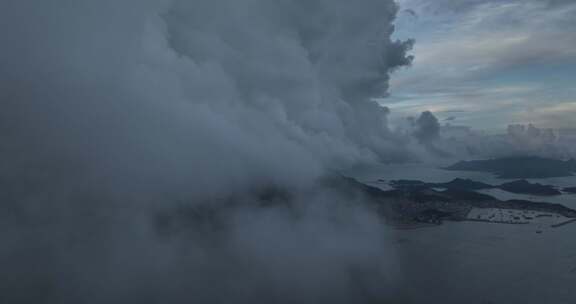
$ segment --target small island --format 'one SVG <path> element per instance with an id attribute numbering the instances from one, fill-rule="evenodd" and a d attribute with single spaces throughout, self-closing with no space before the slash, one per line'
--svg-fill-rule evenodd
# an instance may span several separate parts
<path id="1" fill-rule="evenodd" d="M 553 196 L 563 194 L 556 187 L 549 185 L 545 185 L 537 183 L 531 183 L 525 180 L 519 180 L 506 183 L 499 185 L 492 185 L 467 179 L 458 178 L 449 182 L 443 183 L 427 183 L 422 181 L 410 180 L 394 180 L 389 182 L 390 186 L 396 189 L 414 190 L 429 189 L 443 189 L 459 191 L 473 191 L 489 189 L 500 189 L 511 193 L 544 196 Z M 564 189 L 565 193 L 571 190 Z"/>
<path id="2" fill-rule="evenodd" d="M 568 188 L 564 188 L 563 191 L 567 193 L 574 194 L 576 194 L 576 187 L 566 187 Z"/>
<path id="3" fill-rule="evenodd" d="M 534 195 L 547 196 L 561 195 L 563 193 L 558 190 L 553 186 L 549 185 L 544 185 L 537 183 L 531 183 L 525 180 L 512 181 L 514 182 L 505 183 L 499 186 L 500 189 L 513 193 Z"/>

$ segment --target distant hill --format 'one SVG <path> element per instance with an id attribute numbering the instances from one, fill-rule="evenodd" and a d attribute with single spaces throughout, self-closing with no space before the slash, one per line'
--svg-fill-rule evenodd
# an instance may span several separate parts
<path id="1" fill-rule="evenodd" d="M 455 171 L 463 171 L 486 172 L 495 174 L 500 178 L 540 178 L 561 177 L 572 176 L 576 171 L 576 160 L 563 161 L 538 157 L 510 157 L 505 158 L 486 160 L 462 161 L 443 169 Z"/>

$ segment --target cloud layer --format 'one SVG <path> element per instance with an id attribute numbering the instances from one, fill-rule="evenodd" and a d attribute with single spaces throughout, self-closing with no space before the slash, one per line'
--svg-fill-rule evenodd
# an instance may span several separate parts
<path id="1" fill-rule="evenodd" d="M 356 162 L 398 158 L 406 155 L 399 139 L 387 127 L 387 111 L 370 100 L 386 94 L 390 72 L 410 62 L 406 54 L 412 43 L 391 40 L 397 5 L 391 0 L 332 1 L 322 0 L 171 1 L 165 0 L 37 1 L 6 0 L 0 4 L 0 36 L 3 40 L 0 58 L 1 137 L 4 162 L 0 167 L 2 219 L 1 283 L 10 290 L 1 294 L 5 302 L 46 300 L 55 303 L 182 303 L 224 303 L 249 301 L 282 303 L 355 302 L 381 295 L 387 287 L 380 284 L 390 270 L 381 223 L 360 207 L 349 206 L 362 198 L 339 199 L 332 191 L 315 189 L 318 178 L 331 170 L 338 170 Z M 270 199 L 286 200 L 278 193 L 288 190 L 292 209 L 244 207 L 270 202 L 259 194 L 277 188 Z M 351 276 L 374 278 L 380 285 L 352 284 Z M 234 211 L 216 212 L 220 207 Z M 160 238 L 158 229 L 168 234 Z"/>

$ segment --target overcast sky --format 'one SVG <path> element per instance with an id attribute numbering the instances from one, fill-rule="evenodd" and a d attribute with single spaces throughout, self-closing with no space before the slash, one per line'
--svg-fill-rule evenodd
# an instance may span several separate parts
<path id="1" fill-rule="evenodd" d="M 432 110 L 443 120 L 447 119 L 457 124 L 466 124 L 477 128 L 490 129 L 504 128 L 508 123 L 534 123 L 541 126 L 554 127 L 576 127 L 576 0 L 399 0 L 402 9 L 397 22 L 397 38 L 416 38 L 416 44 L 413 53 L 416 57 L 413 67 L 399 71 L 394 75 L 391 86 L 391 97 L 384 102 L 396 113 L 396 117 L 425 110 Z"/>

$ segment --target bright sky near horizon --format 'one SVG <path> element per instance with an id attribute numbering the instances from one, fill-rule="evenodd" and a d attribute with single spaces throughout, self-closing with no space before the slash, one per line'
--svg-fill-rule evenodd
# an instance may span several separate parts
<path id="1" fill-rule="evenodd" d="M 512 123 L 532 123 L 544 127 L 576 127 L 576 0 L 399 0 L 401 10 L 398 17 L 396 37 L 401 39 L 414 38 L 416 42 L 413 52 L 415 59 L 412 67 L 398 71 L 392 77 L 391 96 L 382 103 L 391 108 L 396 118 L 416 114 L 425 110 L 431 110 L 442 120 L 461 125 L 467 125 L 480 129 L 501 129 Z"/>

